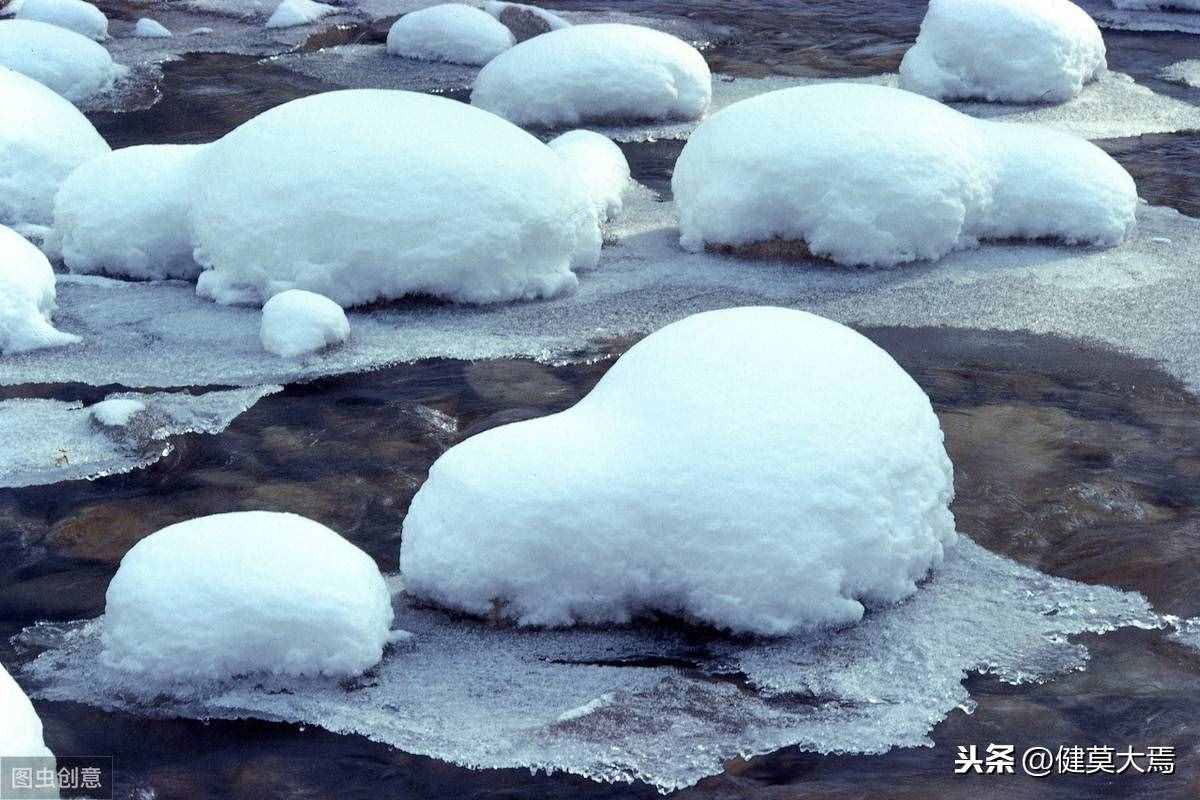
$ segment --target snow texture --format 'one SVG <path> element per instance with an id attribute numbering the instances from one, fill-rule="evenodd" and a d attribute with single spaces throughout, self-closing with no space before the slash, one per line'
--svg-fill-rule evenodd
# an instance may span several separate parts
<path id="1" fill-rule="evenodd" d="M 0 438 L 0 488 L 45 485 L 69 480 L 94 479 L 151 465 L 175 450 L 168 438 L 187 433 L 216 434 L 226 429 L 233 420 L 263 397 L 282 390 L 278 385 L 210 392 L 198 395 L 165 392 L 150 394 L 125 393 L 112 395 L 102 402 L 85 408 L 82 403 L 42 399 L 15 399 L 0 401 L 0 430 L 22 430 L 23 436 Z"/>
<path id="2" fill-rule="evenodd" d="M 695 252 L 709 245 L 743 245 L 774 240 L 804 241 L 812 253 L 848 265 L 891 266 L 916 260 L 932 260 L 985 239 L 1047 238 L 1112 247 L 1124 240 L 1134 225 L 1137 194 L 1133 179 L 1117 162 L 1093 144 L 1059 132 L 1032 126 L 978 121 L 927 98 L 891 88 L 845 83 L 787 89 L 745 100 L 707 119 L 690 137 L 675 166 L 672 184 L 680 214 L 681 246 Z"/>
<path id="3" fill-rule="evenodd" d="M 572 290 L 578 282 L 572 269 L 594 266 L 600 254 L 599 224 L 582 185 L 548 146 L 502 119 L 454 100 L 406 92 L 354 90 L 315 95 L 281 105 L 256 117 L 206 148 L 197 161 L 192 220 L 196 260 L 212 270 L 202 275 L 196 291 L 221 303 L 261 303 L 283 290 L 300 287 L 326 296 L 343 307 L 419 294 L 472 304 L 549 297 Z"/>
<path id="4" fill-rule="evenodd" d="M 400 564 L 407 587 L 418 597 L 474 615 L 496 614 L 524 626 L 623 623 L 654 612 L 676 616 L 731 632 L 775 636 L 858 623 L 866 606 L 886 606 L 906 599 L 956 539 L 952 514 L 953 478 L 939 423 L 924 393 L 885 351 L 845 326 L 797 310 L 746 307 L 695 315 L 652 334 L 624 354 L 585 398 L 566 412 L 488 430 L 451 448 L 435 462 L 405 517 Z"/>
<path id="5" fill-rule="evenodd" d="M 281 357 L 292 358 L 309 354 L 346 341 L 350 335 L 350 325 L 342 308 L 331 300 L 321 295 L 302 290 L 289 290 L 274 296 L 264 304 L 262 314 L 261 341 L 267 351 Z"/>
<path id="6" fill-rule="evenodd" d="M 470 65 L 483 65 L 514 45 L 516 39 L 506 27 L 489 14 L 477 8 L 457 3 L 447 3 L 412 12 L 403 16 L 392 25 L 387 36 L 387 52 L 392 55 L 419 60 L 445 62 Z"/>
<path id="7" fill-rule="evenodd" d="M 165 26 L 151 18 L 142 18 L 137 21 L 132 36 L 139 38 L 170 38 L 174 35 Z"/>
<path id="8" fill-rule="evenodd" d="M 1097 25 L 1088 14 L 1069 0 L 931 0 L 914 46 L 905 55 L 900 67 L 900 87 L 937 99 L 979 99 L 1010 102 L 1060 102 L 1078 95 L 1084 85 L 1106 71 L 1105 45 Z"/>
<path id="9" fill-rule="evenodd" d="M 630 188 L 630 168 L 622 151 L 606 136 L 587 130 L 574 130 L 560 135 L 549 142 L 549 147 L 559 154 L 586 187 L 601 220 L 606 221 L 619 214 L 623 206 L 623 197 L 626 190 Z"/>
<path id="10" fill-rule="evenodd" d="M 203 145 L 143 145 L 116 150 L 85 163 L 69 175 L 55 198 L 55 230 L 53 247 L 59 248 L 66 266 L 74 273 L 97 274 L 140 279 L 196 278 L 201 270 L 193 258 L 189 218 L 190 198 L 190 167 Z"/>
<path id="11" fill-rule="evenodd" d="M 248 674 L 358 676 L 381 660 L 393 618 L 390 591 L 372 559 L 333 530 L 295 514 L 254 511 L 205 516 L 164 528 L 138 542 L 124 557 L 107 590 L 101 659 L 108 668 L 147 680 L 185 682 L 223 679 Z"/>
<path id="12" fill-rule="evenodd" d="M 0 65 L 0 224 L 14 226 L 26 224 L 49 225 L 52 220 L 54 196 L 60 184 L 74 168 L 86 161 L 109 152 L 109 148 L 92 125 L 72 104 L 39 82 Z"/>
<path id="13" fill-rule="evenodd" d="M 699 119 L 708 107 L 712 96 L 711 75 L 703 56 L 693 46 L 671 35 L 640 26 L 614 23 L 572 26 L 537 36 L 513 47 L 487 64 L 476 79 L 471 96 L 471 103 L 522 125 L 552 128 L 576 126 L 587 121 L 677 120 Z"/>
<path id="14" fill-rule="evenodd" d="M 35 79 L 73 103 L 79 103 L 111 89 L 116 79 L 127 73 L 126 69 L 114 63 L 107 50 L 92 40 L 64 28 L 41 22 L 17 19 L 0 21 L 0 64 Z"/>
<path id="15" fill-rule="evenodd" d="M 1173 82 L 1194 88 L 1200 88 L 1200 60 L 1189 59 L 1174 63 L 1164 68 L 1159 75 L 1162 80 Z"/>
<path id="16" fill-rule="evenodd" d="M 51 645 L 28 668 L 40 699 L 77 701 L 146 714 L 212 718 L 254 717 L 319 725 L 336 732 L 361 734 L 401 749 L 473 767 L 518 767 L 571 772 L 610 782 L 645 781 L 667 792 L 722 771 L 725 760 L 770 752 L 792 744 L 817 753 L 881 753 L 893 747 L 929 745 L 928 731 L 954 708 L 974 706 L 962 682 L 969 672 L 986 672 L 1013 683 L 1046 680 L 1060 672 L 1086 667 L 1088 652 L 1065 635 L 1132 625 L 1155 627 L 1162 624 L 1139 595 L 1047 577 L 992 554 L 963 538 L 944 564 L 908 602 L 872 613 L 851 629 L 757 643 L 720 640 L 703 646 L 662 628 L 531 632 L 475 624 L 414 606 L 400 596 L 396 623 L 414 635 L 386 657 L 368 680 L 356 682 L 248 677 L 213 685 L 165 688 L 144 676 L 125 676 L 100 662 L 100 634 L 108 621 L 29 628 L 21 640 Z M 187 625 L 186 618 L 174 622 L 172 632 Z"/>
<path id="17" fill-rule="evenodd" d="M 0 664 L 0 751 L 0 757 L 28 756 L 39 757 L 52 757 L 53 755 L 44 743 L 42 723 L 28 697 L 4 667 Z"/>
<path id="18" fill-rule="evenodd" d="M 317 21 L 324 17 L 339 12 L 335 6 L 310 0 L 282 0 L 265 23 L 265 27 L 269 29 L 284 28 L 307 25 Z"/>
<path id="19" fill-rule="evenodd" d="M 78 337 L 58 331 L 51 323 L 51 316 L 56 306 L 56 282 L 50 263 L 40 250 L 10 228 L 0 226 L 0 356 L 78 343 Z"/>
<path id="20" fill-rule="evenodd" d="M 63 28 L 97 41 L 105 41 L 108 37 L 108 21 L 105 15 L 94 5 L 83 0 L 22 0 L 15 14 L 16 19 L 42 22 Z"/>

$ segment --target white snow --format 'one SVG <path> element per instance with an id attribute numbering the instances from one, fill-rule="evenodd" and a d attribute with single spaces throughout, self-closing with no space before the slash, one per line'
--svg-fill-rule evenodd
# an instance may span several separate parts
<path id="1" fill-rule="evenodd" d="M 310 0 L 282 0 L 265 23 L 265 27 L 269 29 L 286 28 L 310 24 L 324 17 L 339 12 L 335 6 Z"/>
<path id="2" fill-rule="evenodd" d="M 136 24 L 132 35 L 137 38 L 170 38 L 174 35 L 165 26 L 153 19 L 144 17 L 139 19 Z"/>
<path id="3" fill-rule="evenodd" d="M 1106 70 L 1105 45 L 1098 26 L 1086 12 L 1068 0 L 931 0 L 915 44 L 905 55 L 900 67 L 900 87 L 938 99 L 983 99 L 991 101 L 1059 102 L 1078 95 L 1085 83 L 1095 79 Z"/>
<path id="4" fill-rule="evenodd" d="M 22 0 L 15 14 L 16 19 L 37 21 L 53 25 L 73 31 L 93 40 L 102 41 L 108 38 L 108 21 L 105 15 L 94 5 L 83 0 Z"/>
<path id="5" fill-rule="evenodd" d="M 108 152 L 109 148 L 92 125 L 71 103 L 36 81 L 0 65 L 0 224 L 11 225 L 31 224 L 47 225 L 51 222 L 53 199 L 61 181 L 79 164 Z"/>
<path id="6" fill-rule="evenodd" d="M 436 461 L 404 520 L 400 564 L 409 593 L 475 615 L 497 613 L 522 625 L 621 624 L 650 611 L 682 616 L 733 632 L 780 635 L 858 622 L 866 606 L 889 606 L 909 596 L 955 541 L 952 472 L 937 419 L 923 391 L 884 351 L 848 327 L 804 312 L 770 307 L 746 307 L 694 315 L 653 333 L 622 356 L 584 400 L 563 413 L 488 430 L 453 447 Z"/>
<path id="7" fill-rule="evenodd" d="M 619 214 L 623 206 L 623 195 L 631 186 L 629 165 L 621 149 L 605 136 L 591 131 L 579 129 L 565 133 L 548 142 L 549 146 L 562 157 L 587 188 L 601 220 L 608 220 Z"/>
<path id="8" fill-rule="evenodd" d="M 1160 78 L 1167 81 L 1178 83 L 1194 88 L 1200 88 L 1200 60 L 1194 59 L 1188 59 L 1168 65 L 1160 72 Z"/>
<path id="9" fill-rule="evenodd" d="M 190 168 L 202 145 L 144 145 L 120 149 L 93 159 L 77 168 L 63 183 L 55 199 L 54 227 L 64 262 L 72 272 L 144 279 L 196 278 L 201 270 L 193 258 L 189 218 L 190 198 Z"/>
<path id="10" fill-rule="evenodd" d="M 281 105 L 256 117 L 206 148 L 197 161 L 192 220 L 197 261 L 212 270 L 202 275 L 196 291 L 219 302 L 262 302 L 285 289 L 302 288 L 324 295 L 344 307 L 418 293 L 471 304 L 555 296 L 577 286 L 572 269 L 594 266 L 599 256 L 600 228 L 583 187 L 548 146 L 502 119 L 454 100 L 407 92 L 354 90 L 315 95 Z"/>
<path id="11" fill-rule="evenodd" d="M 477 8 L 457 3 L 447 3 L 411 12 L 401 17 L 392 25 L 387 37 L 387 52 L 393 55 L 420 60 L 435 61 L 473 65 L 484 65 L 516 43 L 513 34 L 492 16 Z"/>
<path id="12" fill-rule="evenodd" d="M 0 744 L 0 757 L 30 756 L 35 757 L 52 757 L 53 755 L 44 743 L 42 723 L 28 697 L 4 667 L 0 664 Z"/>
<path id="13" fill-rule="evenodd" d="M 56 304 L 55 278 L 50 264 L 41 251 L 10 228 L 0 225 L 0 356 L 43 348 L 61 346 L 79 342 L 78 337 L 61 332 L 54 328 L 50 320 Z"/>
<path id="14" fill-rule="evenodd" d="M 98 424 L 108 427 L 126 427 L 137 414 L 146 411 L 147 407 L 145 403 L 139 400 L 131 398 L 116 398 L 103 401 L 92 406 L 88 409 L 91 416 Z"/>
<path id="15" fill-rule="evenodd" d="M 36 80 L 74 103 L 82 102 L 110 89 L 116 80 L 128 71 L 115 63 L 105 48 L 90 39 L 70 30 L 42 22 L 16 19 L 0 21 L 0 65 L 12 69 Z"/>
<path id="16" fill-rule="evenodd" d="M 350 325 L 342 307 L 324 296 L 303 290 L 289 290 L 277 294 L 265 303 L 262 310 L 261 341 L 265 350 L 281 357 L 291 358 L 312 353 L 347 340 L 350 335 Z"/>
<path id="17" fill-rule="evenodd" d="M 711 74 L 703 56 L 691 45 L 671 35 L 645 27 L 618 23 L 579 25 L 552 31 L 516 45 L 487 64 L 475 81 L 470 102 L 518 124 L 547 127 L 568 127 L 591 121 L 696 119 L 703 115 L 712 98 Z"/>
<path id="18" fill-rule="evenodd" d="M 804 241 L 812 253 L 844 264 L 882 266 L 938 258 L 983 239 L 1054 238 L 1065 242 L 1116 246 L 1132 231 L 1137 201 L 1135 182 L 1117 162 L 1091 143 L 1054 131 L 1030 126 L 978 121 L 920 95 L 884 87 L 847 83 L 803 87 L 768 93 L 730 106 L 702 123 L 689 139 L 675 166 L 672 184 L 680 216 L 681 245 L 692 252 L 711 244 L 741 245 L 778 239 Z"/>
<path id="19" fill-rule="evenodd" d="M 373 560 L 331 529 L 298 515 L 267 512 L 241 512 L 202 517 L 164 528 L 139 542 L 124 557 L 107 591 L 103 633 L 103 661 L 111 668 L 160 682 L 220 679 L 247 674 L 354 676 L 379 663 L 394 618 L 389 591 Z"/>

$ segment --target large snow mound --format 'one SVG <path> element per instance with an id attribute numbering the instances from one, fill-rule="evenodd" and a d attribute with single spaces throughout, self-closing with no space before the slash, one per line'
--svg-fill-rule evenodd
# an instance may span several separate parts
<path id="1" fill-rule="evenodd" d="M 1066 242 L 1113 246 L 1121 242 L 1133 228 L 1137 198 L 1134 181 L 1119 164 L 1093 144 L 1056 131 L 1034 127 L 976 120 L 917 94 L 879 86 L 847 83 L 810 86 L 773 92 L 734 104 L 699 125 L 677 160 L 672 182 L 680 217 L 681 245 L 694 252 L 708 245 L 742 245 L 779 239 L 804 241 L 812 253 L 844 264 L 889 266 L 920 259 L 935 259 L 985 238 L 1055 238 Z"/>
<path id="2" fill-rule="evenodd" d="M 491 15 L 477 8 L 456 3 L 448 3 L 414 11 L 403 16 L 394 23 L 387 36 L 387 53 L 413 59 L 473 65 L 485 64 L 515 44 L 513 33 Z"/>
<path id="3" fill-rule="evenodd" d="M 201 270 L 193 259 L 189 217 L 190 199 L 190 167 L 203 145 L 144 145 L 120 149 L 90 160 L 71 173 L 61 187 L 55 199 L 55 232 L 64 262 L 73 273 L 100 274 L 140 279 L 195 278 Z"/>
<path id="4" fill-rule="evenodd" d="M 109 152 L 108 146 L 85 117 L 68 101 L 37 81 L 0 65 L 0 224 L 13 225 L 26 224 L 47 225 L 51 222 L 54 196 L 64 178 L 81 163 Z"/>
<path id="5" fill-rule="evenodd" d="M 198 157 L 192 218 L 197 260 L 212 271 L 203 274 L 197 291 L 220 302 L 261 302 L 286 289 L 303 288 L 324 295 L 344 307 L 418 293 L 470 304 L 554 296 L 577 286 L 572 267 L 593 267 L 599 258 L 600 230 L 585 190 L 561 159 L 542 142 L 498 117 L 454 100 L 407 92 L 352 90 L 304 97 L 267 111 L 206 148 Z"/>
<path id="6" fill-rule="evenodd" d="M 1105 45 L 1100 30 L 1088 14 L 1068 0 L 931 0 L 914 47 L 905 54 L 900 67 L 900 87 L 938 99 L 984 99 L 989 101 L 1058 102 L 1077 96 L 1086 82 L 1096 79 L 1106 68 Z"/>
<path id="7" fill-rule="evenodd" d="M 326 297 L 303 290 L 289 290 L 274 296 L 264 304 L 262 312 L 261 339 L 264 349 L 278 356 L 290 358 L 308 354 L 347 340 L 350 334 L 350 325 L 342 308 Z"/>
<path id="8" fill-rule="evenodd" d="M 334 6 L 312 0 L 282 0 L 265 23 L 265 28 L 272 29 L 294 27 L 309 24 L 331 14 L 337 13 L 338 9 Z"/>
<path id="9" fill-rule="evenodd" d="M 334 531 L 298 515 L 263 512 L 242 512 L 201 517 L 164 528 L 139 542 L 125 556 L 107 591 L 103 635 L 105 663 L 114 669 L 164 680 L 220 679 L 249 673 L 343 676 L 360 674 L 380 661 L 393 619 L 390 593 L 373 560 Z"/>
<path id="10" fill-rule="evenodd" d="M 51 265 L 41 251 L 14 231 L 0 224 L 0 355 L 24 352 L 41 348 L 59 346 L 78 342 L 79 338 L 54 329 L 50 321 L 56 302 L 56 284 Z"/>
<path id="11" fill-rule="evenodd" d="M 38 21 L 70 30 L 94 40 L 102 41 L 108 38 L 108 21 L 105 15 L 94 5 L 83 0 L 21 0 L 14 17 L 17 19 Z"/>
<path id="12" fill-rule="evenodd" d="M 584 184 L 601 219 L 608 220 L 619 214 L 623 206 L 623 195 L 631 186 L 629 165 L 621 149 L 605 136 L 588 130 L 574 130 L 563 134 L 550 141 L 549 146 L 562 157 Z"/>
<path id="13" fill-rule="evenodd" d="M 47 23 L 17 19 L 0 21 L 0 65 L 8 67 L 36 80 L 72 102 L 79 103 L 110 89 L 116 79 L 128 71 L 115 63 L 105 48 L 90 39 L 72 31 Z"/>
<path id="14" fill-rule="evenodd" d="M 707 110 L 712 96 L 711 74 L 704 58 L 694 47 L 669 34 L 639 26 L 617 23 L 572 26 L 546 33 L 516 45 L 487 64 L 475 81 L 470 102 L 521 125 L 549 127 L 575 126 L 588 121 L 697 119 Z"/>
<path id="15" fill-rule="evenodd" d="M 695 315 L 657 331 L 624 354 L 585 399 L 567 412 L 489 430 L 448 450 L 432 467 L 404 522 L 400 565 L 408 591 L 441 605 L 479 615 L 498 613 L 523 625 L 625 623 L 650 611 L 681 616 L 735 632 L 778 635 L 857 622 L 869 606 L 886 606 L 909 596 L 957 538 L 948 505 L 953 495 L 952 471 L 937 418 L 922 390 L 883 350 L 845 326 L 804 312 L 770 307 L 747 307 Z"/>

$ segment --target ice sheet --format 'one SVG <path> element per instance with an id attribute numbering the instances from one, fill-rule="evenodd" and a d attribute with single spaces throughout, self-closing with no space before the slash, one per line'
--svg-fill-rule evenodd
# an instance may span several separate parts
<path id="1" fill-rule="evenodd" d="M 951 710 L 973 704 L 962 682 L 968 672 L 987 672 L 1011 682 L 1041 681 L 1087 664 L 1088 651 L 1065 636 L 1131 625 L 1152 628 L 1161 624 L 1140 595 L 1047 577 L 964 541 L 945 565 L 907 604 L 873 614 L 853 628 L 816 636 L 763 643 L 705 639 L 653 628 L 543 632 L 494 628 L 411 607 L 400 595 L 396 624 L 414 635 L 389 651 L 379 669 L 354 682 L 250 678 L 186 687 L 154 685 L 110 671 L 98 660 L 100 622 L 33 626 L 20 637 L 24 647 L 46 650 L 27 667 L 35 699 L 81 702 L 148 715 L 227 718 L 252 717 L 318 725 L 339 733 L 358 733 L 405 750 L 472 767 L 517 767 L 570 772 L 609 782 L 645 781 L 667 792 L 720 772 L 728 758 L 761 754 L 794 744 L 815 752 L 883 752 L 893 747 L 929 744 L 928 731 Z"/>
<path id="2" fill-rule="evenodd" d="M 1120 30 L 1156 32 L 1178 32 L 1192 34 L 1200 34 L 1200 13 L 1181 11 L 1144 11 L 1116 9 L 1111 0 L 1075 0 L 1076 4 L 1085 9 L 1095 20 L 1101 28 Z"/>

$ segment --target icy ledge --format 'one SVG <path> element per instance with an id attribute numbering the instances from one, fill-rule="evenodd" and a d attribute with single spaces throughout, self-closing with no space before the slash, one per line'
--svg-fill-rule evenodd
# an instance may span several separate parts
<path id="1" fill-rule="evenodd" d="M 152 684 L 106 669 L 99 659 L 101 619 L 64 626 L 39 624 L 19 636 L 22 646 L 45 650 L 26 667 L 36 699 L 80 702 L 147 715 L 199 718 L 256 718 L 318 725 L 335 732 L 360 734 L 410 752 L 477 768 L 514 767 L 569 772 L 608 782 L 646 781 L 666 793 L 720 772 L 726 759 L 764 754 L 793 744 L 820 753 L 881 753 L 895 747 L 928 745 L 930 729 L 955 708 L 971 709 L 973 703 L 962 683 L 969 672 L 989 673 L 1011 683 L 1045 681 L 1065 671 L 1085 668 L 1089 652 L 1066 636 L 1130 626 L 1155 629 L 1163 624 L 1140 595 L 1048 577 L 995 555 L 964 539 L 956 552 L 908 603 L 874 614 L 842 632 L 763 643 L 688 639 L 684 635 L 651 629 L 586 630 L 543 632 L 493 628 L 414 608 L 399 596 L 396 623 L 414 635 L 388 652 L 379 668 L 356 682 L 248 677 L 227 682 L 182 686 Z"/>
<path id="2" fill-rule="evenodd" d="M 225 430 L 234 419 L 264 397 L 282 390 L 280 386 L 262 386 L 253 388 L 210 392 L 196 396 L 187 393 L 115 394 L 105 399 L 106 409 L 120 407 L 121 414 L 92 413 L 93 407 L 85 408 L 81 403 L 42 399 L 17 399 L 0 401 L 0 430 L 21 432 L 21 436 L 0 437 L 0 488 L 45 485 L 69 480 L 90 479 L 127 472 L 155 463 L 173 451 L 167 437 L 191 432 L 214 434 Z"/>

